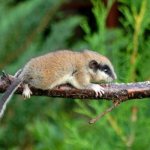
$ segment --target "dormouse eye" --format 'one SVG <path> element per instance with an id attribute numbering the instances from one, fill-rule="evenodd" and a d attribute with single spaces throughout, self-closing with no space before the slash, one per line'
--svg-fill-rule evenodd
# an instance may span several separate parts
<path id="1" fill-rule="evenodd" d="M 102 68 L 104 69 L 102 70 L 108 70 L 110 68 L 106 65 L 105 64 Z"/>
<path id="2" fill-rule="evenodd" d="M 106 69 L 102 70 L 106 73 L 108 73 L 108 69 Z"/>
<path id="3" fill-rule="evenodd" d="M 99 69 L 108 75 L 109 76 L 113 78 L 111 79 L 115 79 L 114 75 L 111 69 L 108 65 L 103 65 L 99 64 Z"/>
<path id="4" fill-rule="evenodd" d="M 110 72 L 110 68 L 106 65 L 103 66 L 102 65 L 100 69 L 104 72 L 108 74 Z"/>

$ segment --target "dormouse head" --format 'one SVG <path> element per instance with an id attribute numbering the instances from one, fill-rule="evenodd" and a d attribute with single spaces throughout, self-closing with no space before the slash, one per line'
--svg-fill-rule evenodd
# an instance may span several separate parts
<path id="1" fill-rule="evenodd" d="M 110 82 L 116 79 L 117 77 L 113 67 L 111 63 L 107 57 L 103 56 L 98 53 L 91 51 L 85 51 L 86 57 L 88 61 L 88 64 L 89 72 L 91 76 L 91 80 L 94 82 L 98 82 L 102 81 L 106 82 Z"/>

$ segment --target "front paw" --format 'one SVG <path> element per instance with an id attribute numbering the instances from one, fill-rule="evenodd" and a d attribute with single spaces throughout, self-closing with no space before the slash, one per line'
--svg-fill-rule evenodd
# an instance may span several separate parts
<path id="1" fill-rule="evenodd" d="M 96 97 L 101 96 L 105 93 L 104 90 L 104 88 L 98 84 L 91 84 L 89 87 L 89 89 L 91 89 L 95 91 Z"/>

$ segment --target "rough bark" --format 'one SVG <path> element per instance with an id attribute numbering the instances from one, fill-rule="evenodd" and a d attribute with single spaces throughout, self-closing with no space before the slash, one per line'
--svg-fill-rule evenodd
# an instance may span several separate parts
<path id="1" fill-rule="evenodd" d="M 146 82 L 127 83 L 115 83 L 101 84 L 105 89 L 105 94 L 104 94 L 101 96 L 95 97 L 95 95 L 94 91 L 85 89 L 86 90 L 82 90 L 76 89 L 69 85 L 62 85 L 51 90 L 42 90 L 31 87 L 31 90 L 34 96 L 46 96 L 53 97 L 72 98 L 82 99 L 101 100 L 115 100 L 123 101 L 135 99 L 140 99 L 150 97 L 150 81 L 144 81 Z M 2 76 L 0 80 L 0 93 L 1 93 L 5 92 L 7 88 L 15 78 L 10 75 L 6 76 Z M 16 94 L 21 94 L 23 89 L 23 87 L 22 85 L 17 89 Z"/>

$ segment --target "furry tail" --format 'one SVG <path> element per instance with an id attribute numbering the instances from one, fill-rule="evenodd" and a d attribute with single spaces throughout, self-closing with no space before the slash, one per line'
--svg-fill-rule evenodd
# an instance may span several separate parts
<path id="1" fill-rule="evenodd" d="M 6 108 L 6 106 L 12 96 L 19 86 L 21 84 L 22 80 L 18 78 L 17 79 L 16 78 L 8 88 L 2 97 L 0 101 L 0 119 L 2 117 L 4 112 Z"/>

